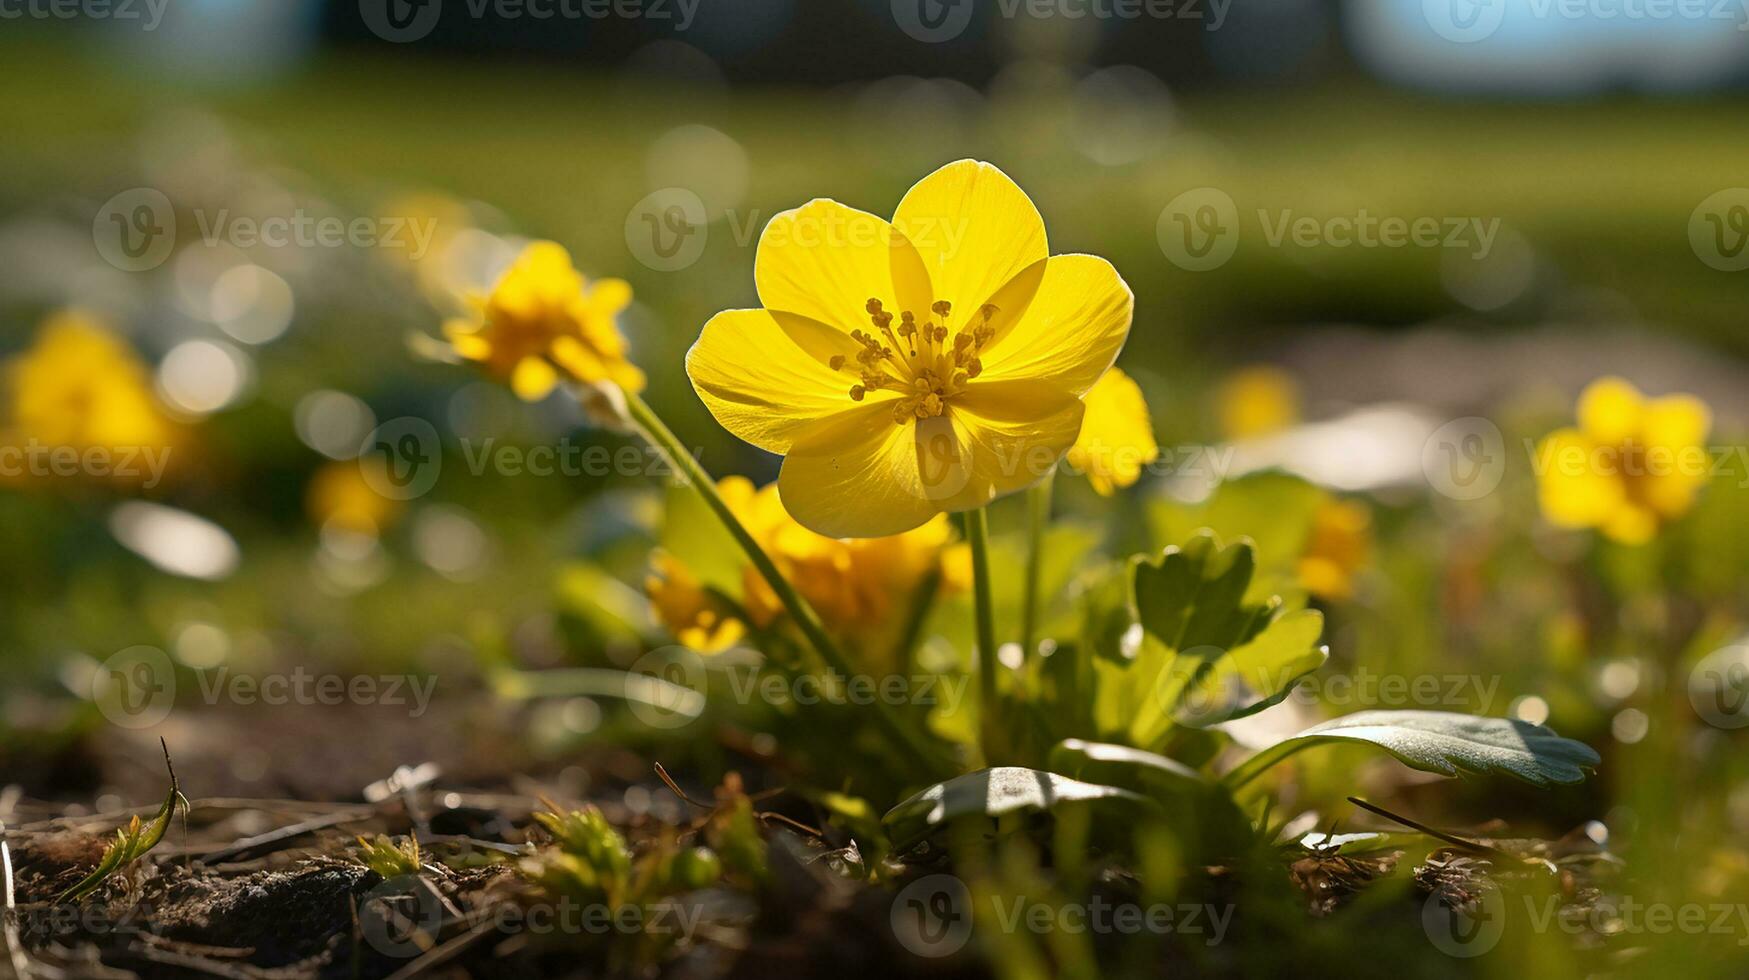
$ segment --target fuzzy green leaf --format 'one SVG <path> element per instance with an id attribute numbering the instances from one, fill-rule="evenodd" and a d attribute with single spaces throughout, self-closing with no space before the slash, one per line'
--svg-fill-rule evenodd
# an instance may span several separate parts
<path id="1" fill-rule="evenodd" d="M 1050 772 L 1020 767 L 997 767 L 969 773 L 929 787 L 892 808 L 882 821 L 898 853 L 909 849 L 950 823 L 969 818 L 997 821 L 1005 817 L 1049 811 L 1068 804 L 1109 804 L 1132 809 L 1153 810 L 1155 805 L 1144 796 L 1124 789 L 1088 783 Z"/>
<path id="2" fill-rule="evenodd" d="M 1375 744 L 1414 769 L 1453 777 L 1461 772 L 1509 775 L 1539 786 L 1579 783 L 1601 761 L 1596 752 L 1582 743 L 1561 737 L 1549 728 L 1516 720 L 1427 711 L 1366 711 L 1325 722 L 1259 752 L 1229 773 L 1225 781 L 1235 789 L 1294 753 L 1314 745 L 1345 741 Z"/>

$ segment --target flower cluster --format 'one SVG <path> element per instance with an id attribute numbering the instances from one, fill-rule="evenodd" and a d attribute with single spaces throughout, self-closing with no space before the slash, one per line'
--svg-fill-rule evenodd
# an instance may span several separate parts
<path id="1" fill-rule="evenodd" d="M 0 373 L 0 387 L 4 392 L 4 410 L 0 417 L 0 447 L 37 448 L 83 452 L 95 450 L 120 456 L 142 452 L 156 453 L 167 460 L 172 449 L 185 442 L 185 434 L 153 391 L 150 368 L 112 328 L 90 313 L 71 309 L 52 316 L 42 325 L 32 346 L 5 364 Z M 146 475 L 141 467 L 108 466 L 103 473 L 117 481 L 138 483 Z"/>
<path id="2" fill-rule="evenodd" d="M 747 479 L 733 475 L 718 482 L 718 492 L 786 576 L 817 611 L 829 629 L 847 640 L 875 636 L 900 619 L 926 582 L 938 576 L 943 592 L 961 591 L 968 586 L 969 564 L 944 515 L 900 535 L 861 539 L 831 539 L 802 526 L 785 509 L 774 484 L 757 489 Z M 760 630 L 772 628 L 785 613 L 780 599 L 752 565 L 744 566 L 736 595 L 714 594 L 677 556 L 659 551 L 645 585 L 658 616 L 678 641 L 704 652 L 719 652 L 743 639 L 749 625 Z"/>
<path id="3" fill-rule="evenodd" d="M 457 357 L 480 364 L 492 377 L 508 382 L 519 397 L 534 401 L 547 395 L 560 381 L 573 381 L 612 399 L 615 390 L 635 394 L 645 387 L 645 374 L 627 359 L 627 345 L 616 319 L 631 301 L 631 288 L 621 279 L 600 279 L 590 283 L 573 266 L 570 256 L 560 244 L 540 240 L 529 245 L 487 294 L 468 297 L 473 316 L 446 321 L 443 331 Z"/>
<path id="4" fill-rule="evenodd" d="M 1540 502 L 1545 519 L 1560 528 L 1597 529 L 1612 540 L 1628 545 L 1648 542 L 1662 525 L 1688 512 L 1711 473 L 1710 457 L 1704 444 L 1711 426 L 1710 410 L 1698 399 L 1686 393 L 1648 399 L 1628 381 L 1608 376 L 1592 383 L 1582 392 L 1577 405 L 1577 426 L 1559 429 L 1545 437 L 1536 452 Z"/>

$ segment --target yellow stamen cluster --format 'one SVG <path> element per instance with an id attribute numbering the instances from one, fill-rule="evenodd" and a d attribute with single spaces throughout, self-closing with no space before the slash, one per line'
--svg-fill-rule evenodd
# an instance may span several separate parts
<path id="1" fill-rule="evenodd" d="M 853 330 L 850 337 L 861 346 L 852 368 L 846 355 L 834 355 L 829 362 L 831 369 L 855 372 L 860 381 L 849 389 L 851 399 L 862 402 L 870 391 L 891 390 L 902 394 L 892 405 L 895 424 L 943 415 L 948 400 L 983 372 L 979 354 L 996 332 L 990 322 L 997 310 L 988 303 L 979 309 L 979 323 L 963 327 L 948 344 L 951 303 L 941 299 L 930 307 L 936 319 L 925 319 L 920 325 L 912 311 L 900 311 L 898 327 L 894 328 L 892 316 L 877 298 L 870 298 L 864 307 L 876 332 Z"/>

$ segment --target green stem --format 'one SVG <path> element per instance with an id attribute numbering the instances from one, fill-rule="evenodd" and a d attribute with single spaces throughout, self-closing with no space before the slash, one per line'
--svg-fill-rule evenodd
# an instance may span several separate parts
<path id="1" fill-rule="evenodd" d="M 739 520 L 717 490 L 716 483 L 666 425 L 638 395 L 627 392 L 625 396 L 629 415 L 650 444 L 656 446 L 715 514 L 777 596 L 801 632 L 827 666 L 849 678 L 859 673 L 830 637 L 814 609 L 789 583 L 763 548 Z M 937 774 L 941 767 L 936 755 L 917 741 L 915 734 L 894 715 L 894 706 L 883 699 L 874 699 L 874 717 L 893 743 L 927 774 Z"/>
<path id="2" fill-rule="evenodd" d="M 1051 514 L 1054 479 L 1054 471 L 1027 492 L 1029 521 L 1022 614 L 1021 647 L 1024 656 L 1032 656 L 1038 625 L 1045 531 Z"/>
<path id="3" fill-rule="evenodd" d="M 981 741 L 986 763 L 993 763 L 991 757 L 999 741 L 1000 730 L 997 715 L 997 662 L 988 538 L 988 517 L 985 507 L 965 513 L 966 533 L 972 554 L 977 645 L 976 666 L 980 698 L 979 707 Z"/>

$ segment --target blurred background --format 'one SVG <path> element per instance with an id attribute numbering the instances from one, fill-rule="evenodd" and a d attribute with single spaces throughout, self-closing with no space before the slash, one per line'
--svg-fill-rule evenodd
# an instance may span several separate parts
<path id="1" fill-rule="evenodd" d="M 1147 392 L 1165 460 L 1131 500 L 1066 489 L 1065 509 L 1124 517 L 1106 547 L 1157 546 L 1199 521 L 1257 534 L 1244 506 L 1210 509 L 1218 478 L 1277 468 L 1362 508 L 1333 534 L 1344 585 L 1328 594 L 1336 670 L 1495 677 L 1499 687 L 1442 707 L 1545 721 L 1605 753 L 1600 779 L 1556 795 L 1387 784 L 1463 820 L 1506 816 L 1555 836 L 1591 822 L 1655 855 L 1683 840 L 1700 876 L 1675 889 L 1734 888 L 1746 859 L 1723 842 L 1749 832 L 1740 697 L 1707 719 L 1691 707 L 1696 664 L 1725 664 L 1749 606 L 1749 465 L 1721 474 L 1686 518 L 1637 548 L 1552 529 L 1539 518 L 1530 445 L 1572 417 L 1581 386 L 1614 373 L 1655 395 L 1688 391 L 1711 407 L 1711 441 L 1729 451 L 1749 420 L 1749 289 L 1749 10 L 1742 4 L 1415 0 L 525 0 L 158 0 L 1 6 L 0 182 L 0 446 L 157 446 L 162 469 L 0 475 L 0 768 L 34 795 L 97 802 L 152 795 L 158 729 L 108 724 L 89 691 L 112 657 L 143 646 L 173 660 L 188 692 L 217 668 L 407 671 L 440 679 L 428 714 L 274 710 L 216 703 L 166 720 L 203 791 L 348 799 L 404 762 L 440 756 L 457 779 L 500 779 L 507 749 L 480 706 L 491 670 L 630 661 L 652 625 L 640 591 L 650 545 L 660 535 L 662 488 L 637 467 L 531 475 L 484 462 L 496 446 L 632 446 L 557 398 L 528 406 L 466 371 L 422 356 L 463 293 L 488 286 L 527 239 L 560 241 L 587 275 L 628 279 L 637 297 L 622 322 L 656 407 L 713 473 L 772 478 L 777 461 L 722 433 L 691 392 L 681 358 L 710 314 L 754 304 L 753 245 L 769 216 L 818 196 L 887 215 L 912 181 L 961 156 L 994 161 L 1028 190 L 1047 220 L 1052 250 L 1111 258 L 1138 296 L 1124 365 Z M 563 770 L 579 746 L 621 746 L 612 708 L 580 695 L 519 706 L 517 751 Z M 385 495 L 358 458 L 382 425 L 428 423 L 442 471 L 412 493 Z M 1425 452 L 1441 432 L 1484 435 L 1498 490 L 1472 497 L 1435 477 Z M 1339 798 L 1359 777 L 1341 767 L 1299 789 L 1298 804 Z"/>

